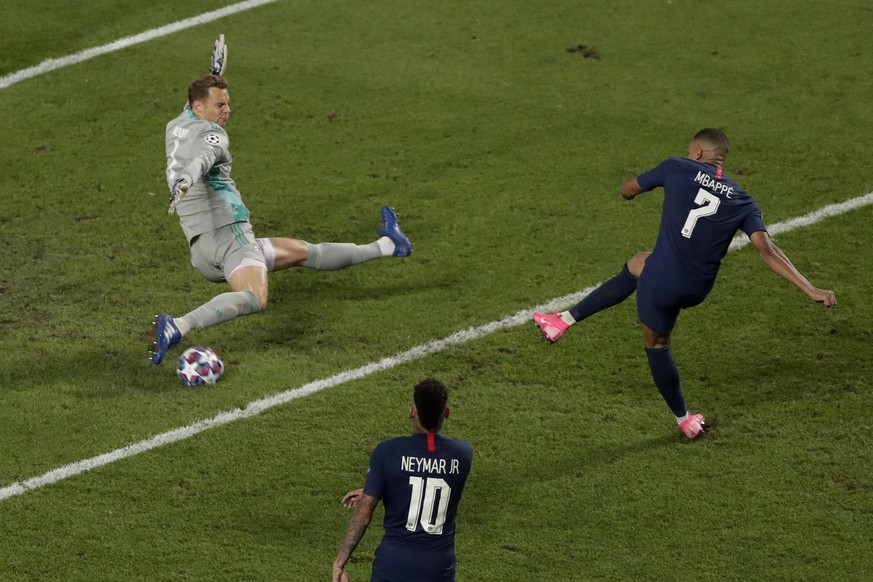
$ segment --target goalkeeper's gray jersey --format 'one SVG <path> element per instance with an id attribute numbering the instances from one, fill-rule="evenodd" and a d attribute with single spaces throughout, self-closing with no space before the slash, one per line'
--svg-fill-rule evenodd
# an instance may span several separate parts
<path id="1" fill-rule="evenodd" d="M 198 118 L 190 109 L 186 109 L 178 117 L 167 124 L 166 133 L 167 181 L 170 188 L 178 178 L 185 178 L 192 186 L 176 208 L 182 228 L 189 242 L 196 236 L 236 222 L 245 222 L 249 220 L 249 213 L 231 176 L 232 159 L 229 148 L 229 138 L 224 128 L 217 124 Z"/>

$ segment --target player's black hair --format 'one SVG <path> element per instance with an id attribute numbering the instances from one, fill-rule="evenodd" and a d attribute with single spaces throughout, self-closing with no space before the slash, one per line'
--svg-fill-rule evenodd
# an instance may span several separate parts
<path id="1" fill-rule="evenodd" d="M 213 87 L 220 89 L 227 89 L 228 85 L 224 77 L 217 75 L 210 74 L 199 78 L 192 82 L 188 90 L 188 102 L 192 104 L 195 101 L 205 101 L 209 94 L 209 89 Z"/>
<path id="2" fill-rule="evenodd" d="M 441 382 L 433 378 L 428 378 L 418 383 L 414 388 L 414 402 L 419 421 L 427 431 L 434 432 L 440 429 L 443 421 L 448 399 L 448 388 Z"/>
<path id="3" fill-rule="evenodd" d="M 715 128 L 704 128 L 696 133 L 693 138 L 696 141 L 701 142 L 715 149 L 722 159 L 726 159 L 730 146 L 729 140 L 727 136 L 722 130 Z"/>

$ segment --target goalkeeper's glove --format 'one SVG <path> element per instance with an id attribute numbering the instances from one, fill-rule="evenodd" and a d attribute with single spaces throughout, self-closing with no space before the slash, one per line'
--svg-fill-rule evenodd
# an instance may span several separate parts
<path id="1" fill-rule="evenodd" d="M 214 50 L 211 59 L 210 74 L 217 75 L 223 75 L 226 68 L 227 60 L 227 47 L 224 41 L 224 35 L 220 34 L 218 38 L 214 43 Z"/>
<path id="2" fill-rule="evenodd" d="M 169 200 L 168 214 L 174 214 L 177 205 L 182 199 L 188 191 L 191 185 L 187 179 L 183 178 L 178 178 L 170 188 L 171 192 Z"/>

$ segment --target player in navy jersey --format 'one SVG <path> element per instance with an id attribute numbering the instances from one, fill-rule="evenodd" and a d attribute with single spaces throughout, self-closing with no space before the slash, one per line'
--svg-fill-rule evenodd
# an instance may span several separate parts
<path id="1" fill-rule="evenodd" d="M 814 287 L 771 240 L 764 224 L 760 207 L 738 184 L 724 173 L 723 168 L 729 149 L 728 137 L 718 129 L 706 128 L 695 134 L 689 145 L 687 158 L 670 158 L 622 186 L 621 195 L 628 200 L 659 187 L 664 188 L 664 200 L 659 234 L 653 251 L 637 253 L 624 266 L 620 273 L 603 284 L 568 311 L 553 314 L 535 313 L 533 318 L 548 342 L 555 343 L 570 326 L 602 310 L 620 303 L 636 291 L 638 317 L 642 325 L 644 343 L 653 380 L 674 415 L 681 430 L 688 438 L 695 439 L 704 432 L 705 420 L 703 414 L 690 414 L 686 407 L 678 371 L 671 352 L 671 333 L 681 310 L 701 304 L 711 290 L 724 257 L 736 232 L 741 230 L 747 235 L 768 267 L 806 293 L 810 299 L 829 307 L 836 303 L 834 292 Z"/>
<path id="2" fill-rule="evenodd" d="M 437 380 L 427 379 L 416 385 L 410 414 L 413 424 L 413 435 L 384 440 L 374 450 L 371 456 L 364 488 L 349 492 L 343 499 L 343 506 L 357 508 L 348 525 L 343 543 L 333 565 L 333 582 L 348 580 L 344 568 L 372 520 L 373 513 L 380 500 L 384 503 L 384 536 L 375 553 L 371 582 L 450 582 L 455 580 L 456 558 L 454 546 L 456 517 L 460 499 L 472 465 L 473 449 L 467 441 L 451 439 L 441 434 L 443 422 L 449 415 L 447 387 Z"/>

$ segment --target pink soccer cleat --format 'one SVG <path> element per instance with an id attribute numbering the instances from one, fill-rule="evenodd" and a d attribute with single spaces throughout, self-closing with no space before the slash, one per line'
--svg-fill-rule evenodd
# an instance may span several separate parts
<path id="1" fill-rule="evenodd" d="M 686 420 L 679 424 L 679 427 L 688 439 L 696 439 L 704 433 L 705 423 L 705 417 L 701 414 L 691 414 Z"/>
<path id="2" fill-rule="evenodd" d="M 556 343 L 570 326 L 560 317 L 558 312 L 550 314 L 535 312 L 532 319 L 542 332 L 543 336 L 549 343 Z"/>

